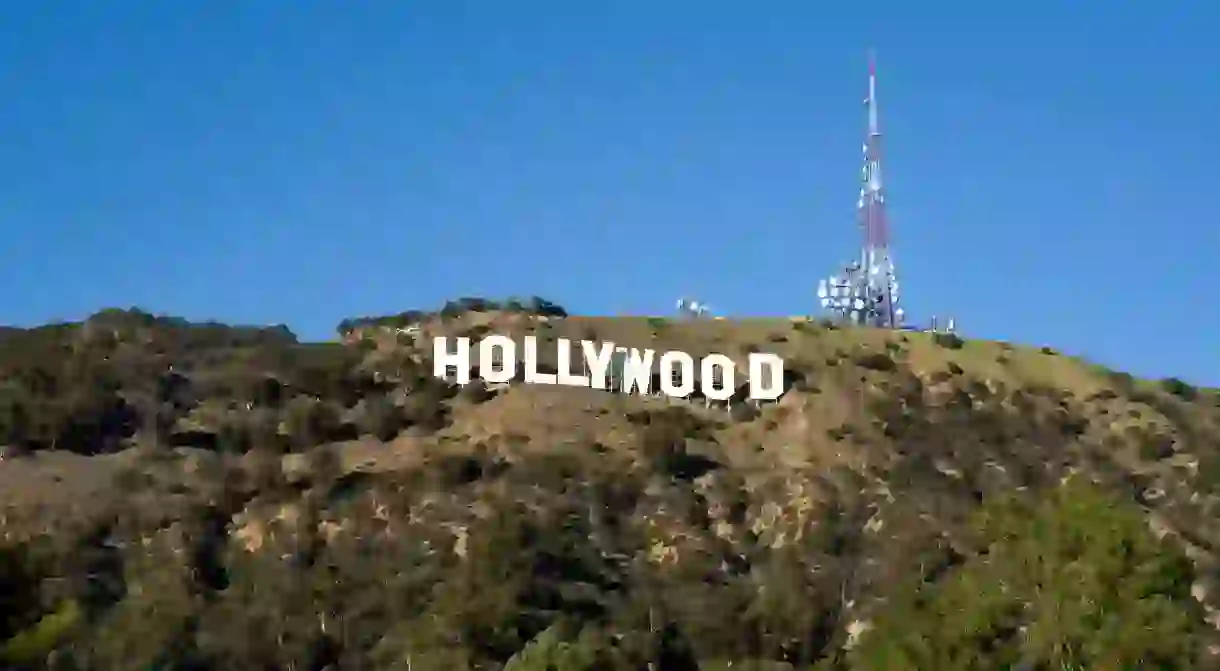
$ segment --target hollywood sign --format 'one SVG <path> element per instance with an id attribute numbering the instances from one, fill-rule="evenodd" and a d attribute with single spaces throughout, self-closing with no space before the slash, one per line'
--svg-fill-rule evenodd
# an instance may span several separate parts
<path id="1" fill-rule="evenodd" d="M 478 341 L 478 378 L 489 384 L 507 383 L 519 377 L 518 360 L 522 363 L 521 379 L 527 383 L 578 387 L 646 394 L 650 392 L 654 374 L 659 377 L 659 392 L 674 398 L 687 398 L 695 391 L 696 383 L 703 395 L 712 400 L 728 401 L 737 393 L 735 361 L 722 354 L 712 354 L 698 359 L 682 351 L 664 351 L 658 358 L 655 350 L 620 347 L 611 342 L 580 341 L 579 362 L 574 362 L 572 341 L 561 338 L 555 340 L 555 373 L 540 372 L 537 339 L 531 335 L 522 338 L 522 357 L 517 356 L 518 343 L 507 335 L 488 335 Z M 748 400 L 776 400 L 783 393 L 784 363 L 779 356 L 768 353 L 749 353 L 747 366 Z M 470 337 L 458 337 L 452 351 L 447 337 L 435 337 L 434 342 L 434 375 L 464 385 L 470 383 L 472 370 Z M 573 373 L 573 363 L 577 363 L 579 369 Z M 449 374 L 451 368 L 456 370 L 456 375 Z"/>

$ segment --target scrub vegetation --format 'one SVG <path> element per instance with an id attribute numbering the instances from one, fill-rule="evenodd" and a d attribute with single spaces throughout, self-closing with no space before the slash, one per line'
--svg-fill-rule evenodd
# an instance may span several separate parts
<path id="1" fill-rule="evenodd" d="M 344 321 L 334 343 L 302 343 L 285 327 L 256 328 L 192 322 L 130 310 L 105 310 L 82 322 L 0 332 L 0 668 L 86 670 L 609 670 L 1214 669 L 1220 647 L 1215 590 L 1220 542 L 1220 394 L 1175 380 L 1138 380 L 1041 347 L 855 328 L 804 320 L 698 320 L 579 317 L 548 301 L 461 299 L 442 309 Z M 432 376 L 430 337 L 493 333 L 594 340 L 695 354 L 770 351 L 785 358 L 793 387 L 776 403 L 719 408 L 702 402 L 537 385 L 457 386 Z"/>

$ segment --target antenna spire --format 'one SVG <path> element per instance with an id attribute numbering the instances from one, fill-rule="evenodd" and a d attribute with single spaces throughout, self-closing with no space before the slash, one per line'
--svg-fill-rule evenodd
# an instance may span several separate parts
<path id="1" fill-rule="evenodd" d="M 868 95 L 866 99 L 866 103 L 868 111 L 868 129 L 870 137 L 874 135 L 879 135 L 878 118 L 878 108 L 876 94 L 876 69 L 875 52 L 870 49 L 868 59 L 869 68 L 868 91 Z"/>
<path id="2" fill-rule="evenodd" d="M 899 288 L 890 245 L 886 202 L 882 171 L 882 151 L 878 117 L 876 63 L 874 52 L 870 49 L 868 55 L 868 97 L 864 100 L 867 111 L 867 128 L 863 151 L 862 183 L 857 203 L 857 216 L 863 239 L 857 260 L 846 265 L 838 273 L 820 281 L 817 291 L 822 307 L 832 312 L 842 321 L 858 325 L 892 329 L 908 329 L 903 309 L 899 305 Z M 930 327 L 932 331 L 942 330 L 934 316 Z M 951 333 L 955 328 L 954 320 L 949 319 L 947 330 Z"/>
<path id="3" fill-rule="evenodd" d="M 819 286 L 819 296 L 824 307 L 830 308 L 854 323 L 884 328 L 900 328 L 903 322 L 903 312 L 898 306 L 898 285 L 893 262 L 889 250 L 889 238 L 882 170 L 881 141 L 878 118 L 875 53 L 870 49 L 868 56 L 869 73 L 868 82 L 866 138 L 863 147 L 863 162 L 862 183 L 857 203 L 857 214 L 863 237 L 859 260 L 847 265 L 842 276 L 831 277 Z"/>

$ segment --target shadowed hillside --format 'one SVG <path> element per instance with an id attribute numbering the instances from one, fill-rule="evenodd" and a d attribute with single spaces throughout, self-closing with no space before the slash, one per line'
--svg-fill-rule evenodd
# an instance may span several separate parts
<path id="1" fill-rule="evenodd" d="M 1218 667 L 1220 609 L 1220 394 L 1172 380 L 1146 382 L 1043 349 L 941 335 L 850 329 L 808 320 L 674 320 L 572 316 L 544 299 L 503 304 L 468 298 L 436 311 L 346 320 L 335 343 L 302 343 L 286 328 L 238 328 L 109 309 L 82 322 L 0 333 L 0 669 L 350 669 L 568 671 L 603 669 L 1201 669 Z M 777 403 L 729 407 L 564 387 L 455 385 L 432 376 L 431 336 L 536 335 L 544 352 L 557 337 L 739 358 L 758 350 L 784 356 L 794 385 Z"/>

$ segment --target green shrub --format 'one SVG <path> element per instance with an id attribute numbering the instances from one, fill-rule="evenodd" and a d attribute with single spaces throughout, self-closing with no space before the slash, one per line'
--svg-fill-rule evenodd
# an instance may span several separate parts
<path id="1" fill-rule="evenodd" d="M 896 596 L 851 654 L 852 669 L 887 671 L 969 668 L 1128 668 L 1197 669 L 1205 625 L 1201 606 L 1189 596 L 1194 570 L 1179 549 L 1151 534 L 1139 510 L 1104 495 L 1093 486 L 1073 478 L 1049 495 L 1033 501 L 1013 499 L 986 505 L 975 518 L 974 528 L 980 551 L 936 581 L 912 586 L 909 591 Z"/>
<path id="2" fill-rule="evenodd" d="M 1140 456 L 1144 459 L 1152 461 L 1156 461 L 1168 458 L 1175 454 L 1173 437 L 1160 433 L 1150 432 L 1142 437 L 1140 448 Z"/>
<path id="3" fill-rule="evenodd" d="M 862 367 L 871 370 L 885 372 L 891 372 L 897 370 L 897 363 L 889 356 L 882 353 L 870 353 L 856 358 L 856 363 Z"/>
<path id="4" fill-rule="evenodd" d="M 938 345 L 945 348 L 953 350 L 960 350 L 964 345 L 964 341 L 958 335 L 951 333 L 937 333 L 933 335 L 933 341 Z"/>
<path id="5" fill-rule="evenodd" d="M 81 622 L 82 611 L 75 601 L 69 601 L 58 609 L 42 618 L 34 626 L 19 633 L 8 640 L 0 644 L 0 662 L 6 662 L 18 668 L 38 664 L 44 660 L 47 656 L 71 630 Z"/>
<path id="6" fill-rule="evenodd" d="M 1195 401 L 1198 397 L 1198 389 L 1195 387 L 1176 378 L 1168 378 L 1161 381 L 1161 386 L 1165 391 L 1186 401 L 1191 402 Z"/>
<path id="7" fill-rule="evenodd" d="M 504 671 L 591 671 L 597 667 L 598 657 L 597 650 L 587 641 L 569 642 L 562 639 L 557 627 L 553 626 L 544 631 L 533 639 L 505 665 Z"/>

